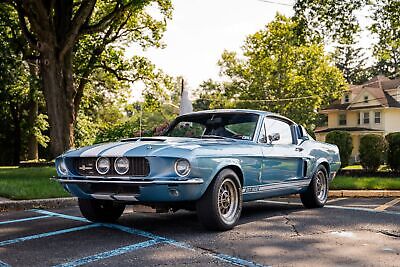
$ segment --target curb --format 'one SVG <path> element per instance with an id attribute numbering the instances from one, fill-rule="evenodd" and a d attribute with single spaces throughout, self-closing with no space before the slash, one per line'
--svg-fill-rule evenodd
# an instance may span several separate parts
<path id="1" fill-rule="evenodd" d="M 31 209 L 38 208 L 45 209 L 49 209 L 64 208 L 78 205 L 77 204 L 77 198 L 73 197 L 69 197 L 65 198 L 42 199 L 28 200 L 15 200 L 17 201 L 12 200 L 0 201 L 0 212 L 9 211 L 13 211 Z"/>
<path id="2" fill-rule="evenodd" d="M 367 197 L 365 198 L 372 197 L 400 197 L 400 190 L 330 190 L 329 192 L 329 196 L 332 197 Z"/>
<path id="3" fill-rule="evenodd" d="M 30 200 L 19 200 L 15 201 L 11 200 L 0 201 L 0 212 L 11 211 L 24 210 L 37 208 L 46 209 L 52 209 L 72 207 L 78 205 L 76 197 L 69 197 L 65 198 L 40 199 Z M 375 197 L 400 197 L 400 190 L 329 190 L 329 198 L 350 197 L 359 198 L 366 197 L 364 198 Z M 147 206 L 139 205 L 134 205 L 134 210 L 138 212 L 146 212 L 153 211 L 155 210 Z M 298 197 L 298 195 L 292 195 L 291 197 Z"/>

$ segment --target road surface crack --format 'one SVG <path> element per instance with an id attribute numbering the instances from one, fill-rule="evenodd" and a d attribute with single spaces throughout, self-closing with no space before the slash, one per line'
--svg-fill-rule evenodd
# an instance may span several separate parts
<path id="1" fill-rule="evenodd" d="M 294 236 L 301 236 L 301 234 L 300 234 L 292 220 L 287 216 L 282 217 L 286 220 L 285 224 L 289 226 L 290 226 L 290 227 L 295 234 L 296 235 L 291 235 Z"/>

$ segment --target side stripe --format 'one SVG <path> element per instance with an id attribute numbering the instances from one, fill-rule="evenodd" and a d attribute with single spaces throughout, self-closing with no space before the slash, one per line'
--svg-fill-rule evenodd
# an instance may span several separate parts
<path id="1" fill-rule="evenodd" d="M 12 267 L 10 265 L 0 260 L 0 267 Z"/>
<path id="2" fill-rule="evenodd" d="M 242 192 L 245 194 L 263 192 L 271 190 L 285 189 L 295 187 L 299 187 L 308 186 L 311 180 L 307 179 L 308 180 L 303 180 L 290 182 L 286 182 L 269 184 L 260 184 L 262 185 L 249 186 L 243 187 Z"/>

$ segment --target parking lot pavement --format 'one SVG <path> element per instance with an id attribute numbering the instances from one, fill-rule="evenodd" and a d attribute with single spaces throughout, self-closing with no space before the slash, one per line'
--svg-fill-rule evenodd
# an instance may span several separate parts
<path id="1" fill-rule="evenodd" d="M 276 266 L 344 265 L 371 266 L 400 266 L 400 202 L 395 198 L 358 199 L 346 198 L 330 199 L 325 208 L 309 210 L 303 208 L 297 198 L 278 198 L 246 203 L 238 226 L 231 231 L 223 232 L 209 232 L 203 229 L 198 221 L 194 212 L 179 211 L 173 214 L 158 214 L 149 212 L 125 213 L 116 224 L 91 223 L 82 218 L 77 207 L 57 210 L 36 210 L 0 213 L 0 266 L 78 266 L 82 265 L 105 266 L 152 266 L 163 265 L 180 266 L 184 265 L 195 266 Z"/>

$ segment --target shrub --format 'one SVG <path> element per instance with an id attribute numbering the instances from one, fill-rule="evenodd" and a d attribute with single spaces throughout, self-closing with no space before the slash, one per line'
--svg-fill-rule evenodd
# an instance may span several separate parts
<path id="1" fill-rule="evenodd" d="M 343 131 L 333 131 L 329 133 L 328 133 L 326 137 L 326 142 L 328 143 L 338 145 L 342 165 L 340 166 L 343 167 L 349 165 L 349 162 L 351 154 L 353 148 L 352 139 L 350 133 Z"/>
<path id="2" fill-rule="evenodd" d="M 389 165 L 392 171 L 400 171 L 400 132 L 396 132 L 386 135 L 386 140 L 388 145 L 387 156 L 388 165 Z"/>
<path id="3" fill-rule="evenodd" d="M 368 134 L 361 137 L 360 142 L 360 146 L 359 150 L 360 154 L 360 162 L 364 169 L 368 171 L 376 171 L 383 162 L 384 154 L 385 154 L 386 144 L 385 140 L 382 136 L 374 134 Z"/>

